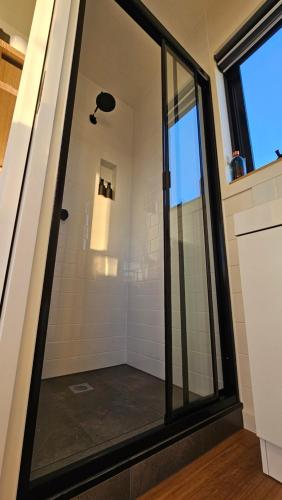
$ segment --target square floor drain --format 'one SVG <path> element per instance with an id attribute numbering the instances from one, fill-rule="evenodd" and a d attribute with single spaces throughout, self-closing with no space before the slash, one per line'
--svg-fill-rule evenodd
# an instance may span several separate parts
<path id="1" fill-rule="evenodd" d="M 69 386 L 69 389 L 75 394 L 83 392 L 87 392 L 93 390 L 94 390 L 93 386 L 92 386 L 88 383 L 84 383 L 80 384 L 77 384 Z"/>

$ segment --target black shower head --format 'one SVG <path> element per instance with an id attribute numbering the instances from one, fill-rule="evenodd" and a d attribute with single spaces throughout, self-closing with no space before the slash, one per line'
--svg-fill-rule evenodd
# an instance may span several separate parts
<path id="1" fill-rule="evenodd" d="M 106 92 L 101 92 L 101 93 L 97 95 L 96 102 L 96 108 L 94 112 L 94 113 L 89 115 L 90 122 L 93 124 L 97 124 L 97 118 L 94 116 L 98 109 L 99 109 L 104 112 L 110 112 L 115 109 L 116 102 L 114 97 L 110 94 Z"/>
<path id="2" fill-rule="evenodd" d="M 97 108 L 103 111 L 104 112 L 110 112 L 114 109 L 116 104 L 115 99 L 110 93 L 104 92 L 102 92 L 97 96 L 96 101 Z"/>

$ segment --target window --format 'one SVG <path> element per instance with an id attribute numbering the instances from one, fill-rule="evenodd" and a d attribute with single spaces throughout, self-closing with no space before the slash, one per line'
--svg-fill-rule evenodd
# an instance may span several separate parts
<path id="1" fill-rule="evenodd" d="M 278 148 L 282 151 L 282 53 L 282 28 L 280 27 L 257 48 L 237 62 L 226 72 L 226 79 L 227 95 L 229 103 L 231 133 L 233 150 L 238 150 L 246 157 L 247 171 L 255 170 L 273 161 L 278 157 L 275 152 Z"/>
<path id="2" fill-rule="evenodd" d="M 258 169 L 272 162 L 278 158 L 279 154 L 278 149 L 282 154 L 282 28 L 280 3 L 275 0 L 269 0 L 262 7 L 219 53 L 215 56 L 219 69 L 224 73 L 232 143 L 233 150 L 238 150 L 246 159 L 247 172 Z"/>
<path id="3" fill-rule="evenodd" d="M 240 65 L 240 73 L 249 132 L 249 136 L 252 153 L 254 170 L 276 159 L 275 158 L 275 150 L 282 147 L 282 27 Z"/>

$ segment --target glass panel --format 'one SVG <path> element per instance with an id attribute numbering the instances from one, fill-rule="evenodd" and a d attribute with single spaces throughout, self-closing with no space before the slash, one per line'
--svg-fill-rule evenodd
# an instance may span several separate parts
<path id="1" fill-rule="evenodd" d="M 223 378 L 222 357 L 220 339 L 219 320 L 217 298 L 216 287 L 215 270 L 212 233 L 211 223 L 210 202 L 207 171 L 207 162 L 205 145 L 205 141 L 201 140 L 201 154 L 203 165 L 203 182 L 205 193 L 206 222 L 207 228 L 206 228 L 208 243 L 208 252 L 210 273 L 209 274 L 211 291 L 212 301 L 212 310 L 214 334 L 214 339 L 216 356 L 217 380 L 218 391 L 224 388 Z M 202 105 L 202 89 L 198 84 L 197 89 L 198 96 L 199 120 L 200 137 L 204 138 L 204 119 Z"/>
<path id="2" fill-rule="evenodd" d="M 167 52 L 168 125 L 169 167 L 171 174 L 170 205 L 171 266 L 172 284 L 171 300 L 172 304 L 173 382 L 173 407 L 177 408 L 214 394 L 214 378 L 211 333 L 212 318 L 209 311 L 209 288 L 211 291 L 211 272 L 207 273 L 207 258 L 204 221 L 199 133 L 198 110 L 194 77 L 172 54 Z"/>
<path id="3" fill-rule="evenodd" d="M 254 168 L 257 169 L 277 159 L 275 150 L 279 149 L 282 153 L 282 102 L 281 98 L 282 80 L 282 27 L 277 32 L 252 54 L 240 67 L 244 97 L 249 129 L 250 140 L 253 154 Z"/>
<path id="4" fill-rule="evenodd" d="M 161 49 L 113 0 L 87 0 L 81 55 L 76 92 L 64 193 L 63 206 L 69 213 L 68 219 L 61 221 L 49 318 L 32 465 L 32 478 L 37 478 L 78 460 L 106 450 L 163 423 L 165 410 L 165 372 L 163 235 Z M 115 100 L 115 109 L 105 109 L 113 102 L 109 97 L 101 98 L 101 91 L 111 93 Z M 97 124 L 93 117 L 97 97 L 101 106 L 95 113 Z M 121 72 L 121 61 L 127 61 Z"/>

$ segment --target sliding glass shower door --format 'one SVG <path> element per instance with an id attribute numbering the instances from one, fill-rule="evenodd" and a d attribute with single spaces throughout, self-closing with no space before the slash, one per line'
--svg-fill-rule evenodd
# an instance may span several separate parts
<path id="1" fill-rule="evenodd" d="M 216 398 L 218 394 L 218 375 L 215 326 L 216 306 L 214 279 L 214 273 L 211 268 L 212 252 L 212 238 L 209 217 L 206 207 L 207 177 L 205 173 L 204 134 L 201 124 L 201 87 L 197 84 L 194 74 L 164 45 L 163 50 L 163 72 L 166 84 L 164 88 L 164 109 L 165 177 L 168 181 L 164 183 L 165 197 L 165 215 L 167 231 L 166 240 L 166 260 L 170 268 L 166 283 L 167 313 L 170 317 L 167 323 L 167 391 L 168 399 L 167 412 L 172 414 L 177 409 L 189 409 L 204 401 Z"/>
<path id="2" fill-rule="evenodd" d="M 179 44 L 139 1 L 87 0 L 84 24 L 84 4 L 81 0 L 62 142 L 39 318 L 22 456 L 18 498 L 42 498 L 79 493 L 77 489 L 104 480 L 180 439 L 183 432 L 193 432 L 238 403 L 237 383 L 228 280 L 209 77 Z M 115 97 L 116 107 L 108 114 L 98 106 L 96 123 L 92 113 L 98 98 L 105 91 Z M 127 60 L 124 71 L 120 72 L 120 63 Z M 104 25 L 110 28 L 105 35 Z"/>

